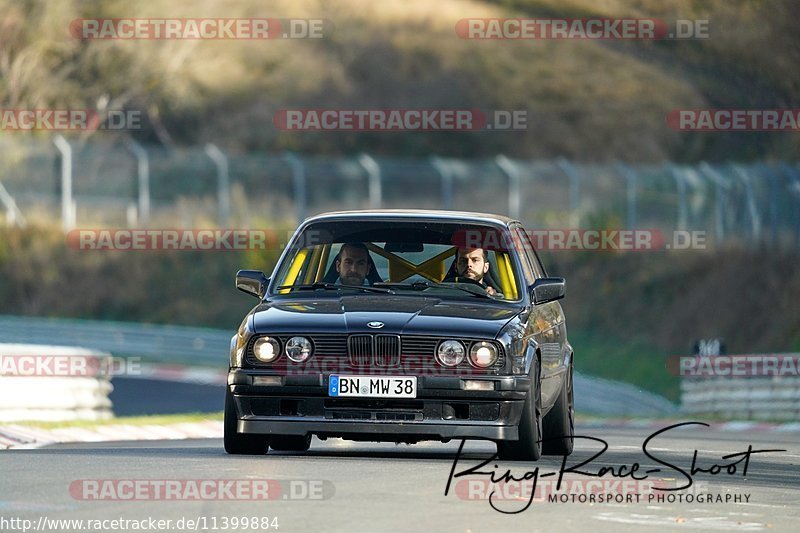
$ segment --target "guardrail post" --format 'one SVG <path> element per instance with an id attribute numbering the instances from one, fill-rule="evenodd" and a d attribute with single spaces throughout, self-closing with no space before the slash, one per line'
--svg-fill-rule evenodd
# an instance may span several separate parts
<path id="1" fill-rule="evenodd" d="M 305 166 L 301 159 L 291 152 L 284 152 L 283 157 L 284 161 L 288 164 L 292 173 L 293 183 L 294 200 L 298 224 L 302 222 L 306 217 L 306 208 L 307 204 L 306 193 L 306 183 Z"/>
<path id="2" fill-rule="evenodd" d="M 76 219 L 76 209 L 73 197 L 73 151 L 71 146 L 62 135 L 56 135 L 53 141 L 61 156 L 61 163 L 60 167 L 61 175 L 61 198 L 62 226 L 64 233 L 68 232 L 75 227 Z"/>
<path id="3" fill-rule="evenodd" d="M 230 216 L 230 197 L 229 170 L 228 157 L 215 145 L 210 143 L 205 145 L 205 152 L 217 167 L 218 187 L 218 209 L 219 223 L 221 227 L 228 227 Z"/>
<path id="4" fill-rule="evenodd" d="M 453 199 L 453 173 L 448 163 L 447 163 L 437 156 L 433 156 L 430 160 L 433 167 L 437 172 L 441 179 L 441 188 L 442 204 L 444 209 L 452 209 Z"/>
<path id="5" fill-rule="evenodd" d="M 497 166 L 505 173 L 509 180 L 508 194 L 509 216 L 514 219 L 519 219 L 521 210 L 521 178 L 518 165 L 504 155 L 500 154 L 495 159 Z"/>
<path id="6" fill-rule="evenodd" d="M 149 222 L 150 212 L 149 168 L 149 160 L 146 150 L 137 142 L 131 139 L 127 145 L 129 149 L 137 159 L 137 181 L 138 203 L 138 223 L 142 226 L 147 226 Z"/>
<path id="7" fill-rule="evenodd" d="M 372 209 L 379 209 L 382 204 L 382 194 L 381 173 L 379 164 L 370 156 L 366 154 L 362 154 L 358 156 L 358 162 L 367 173 L 368 179 L 369 201 L 369 207 Z"/>

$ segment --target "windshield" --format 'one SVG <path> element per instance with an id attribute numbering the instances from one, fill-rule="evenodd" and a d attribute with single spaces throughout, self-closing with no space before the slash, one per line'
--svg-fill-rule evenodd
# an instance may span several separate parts
<path id="1" fill-rule="evenodd" d="M 404 294 L 414 296 L 478 298 L 506 301 L 519 301 L 523 282 L 513 253 L 496 243 L 482 244 L 486 248 L 467 247 L 463 235 L 497 234 L 507 230 L 492 226 L 457 223 L 406 221 L 330 221 L 310 225 L 299 235 L 279 266 L 271 294 L 277 295 L 309 291 L 351 292 L 366 295 Z"/>

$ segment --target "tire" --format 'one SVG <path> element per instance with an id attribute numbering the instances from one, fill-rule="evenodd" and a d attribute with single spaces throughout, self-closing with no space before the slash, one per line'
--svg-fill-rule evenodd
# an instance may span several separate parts
<path id="1" fill-rule="evenodd" d="M 309 450 L 312 436 L 310 434 L 305 436 L 289 436 L 285 435 L 272 437 L 270 444 L 271 448 L 276 451 L 283 451 L 304 452 Z"/>
<path id="2" fill-rule="evenodd" d="M 498 455 L 501 460 L 526 461 L 537 461 L 541 456 L 542 446 L 541 439 L 542 431 L 540 367 L 538 357 L 532 363 L 531 376 L 532 374 L 531 389 L 525 403 L 518 428 L 519 432 L 519 440 L 514 441 L 506 440 L 497 442 Z"/>
<path id="3" fill-rule="evenodd" d="M 268 437 L 260 435 L 244 435 L 237 432 L 237 426 L 238 418 L 234 402 L 233 396 L 230 390 L 226 390 L 224 417 L 224 446 L 225 450 L 228 454 L 243 455 L 262 455 L 266 454 L 269 441 Z"/>
<path id="4" fill-rule="evenodd" d="M 565 382 L 562 387 L 556 402 L 543 420 L 543 432 L 544 440 L 542 444 L 542 451 L 544 455 L 558 455 L 563 456 L 572 454 L 574 442 L 574 401 L 573 378 L 573 366 L 571 361 L 566 374 Z"/>

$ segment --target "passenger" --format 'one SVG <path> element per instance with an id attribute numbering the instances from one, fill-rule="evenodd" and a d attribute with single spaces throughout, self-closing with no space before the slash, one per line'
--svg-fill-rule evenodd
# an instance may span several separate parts
<path id="1" fill-rule="evenodd" d="M 371 271 L 373 263 L 366 245 L 362 243 L 345 243 L 342 246 L 335 262 L 335 269 L 339 276 L 335 283 L 343 285 L 354 285 L 358 286 L 369 285 L 367 278 Z"/>
<path id="2" fill-rule="evenodd" d="M 488 253 L 485 249 L 479 248 L 458 248 L 456 256 L 456 270 L 457 276 L 471 279 L 478 282 L 486 291 L 490 296 L 496 296 L 497 294 L 494 288 L 487 284 L 484 280 L 484 276 L 488 272 L 490 265 L 488 261 Z M 445 281 L 454 281 L 453 277 L 445 278 Z"/>

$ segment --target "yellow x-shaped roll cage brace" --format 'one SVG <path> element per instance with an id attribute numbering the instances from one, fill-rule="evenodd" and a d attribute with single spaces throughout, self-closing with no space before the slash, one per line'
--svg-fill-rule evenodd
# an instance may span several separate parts
<path id="1" fill-rule="evenodd" d="M 400 282 L 414 275 L 419 275 L 433 282 L 441 282 L 446 273 L 445 260 L 455 256 L 457 247 L 453 247 L 438 254 L 418 264 L 413 263 L 372 243 L 365 243 L 366 247 L 373 253 L 388 260 L 389 272 L 389 281 L 395 283 Z M 299 250 L 288 270 L 284 284 L 289 285 L 295 284 L 303 266 L 307 264 L 303 277 L 302 283 L 307 284 L 319 281 L 324 277 L 331 249 L 331 244 L 325 244 Z M 517 300 L 516 282 L 510 257 L 507 252 L 495 252 L 495 272 L 501 286 L 501 290 L 506 299 Z M 290 289 L 282 289 L 280 293 L 286 293 Z"/>

